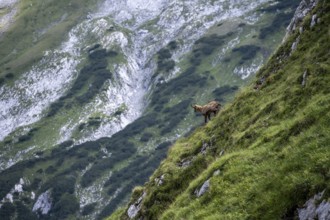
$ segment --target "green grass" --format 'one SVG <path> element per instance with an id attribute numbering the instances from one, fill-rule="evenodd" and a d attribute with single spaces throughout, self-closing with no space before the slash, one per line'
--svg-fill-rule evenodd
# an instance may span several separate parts
<path id="1" fill-rule="evenodd" d="M 169 150 L 167 158 L 150 178 L 149 182 L 139 189 L 140 194 L 134 197 L 138 198 L 144 190 L 147 194 L 143 201 L 141 210 L 137 218 L 153 219 L 280 219 L 285 217 L 294 218 L 297 214 L 297 208 L 302 206 L 308 199 L 317 193 L 326 190 L 326 195 L 329 196 L 330 165 L 330 110 L 330 91 L 328 86 L 330 82 L 330 67 L 328 46 L 329 38 L 329 30 L 327 24 L 330 20 L 330 15 L 325 13 L 330 5 L 324 1 L 323 10 L 319 7 L 312 12 L 321 18 L 321 23 L 310 29 L 309 25 L 311 17 L 307 16 L 302 24 L 305 30 L 296 51 L 290 56 L 292 42 L 297 38 L 298 33 L 294 33 L 278 50 L 257 75 L 258 79 L 265 76 L 266 80 L 259 90 L 253 89 L 255 82 L 243 89 L 235 98 L 232 104 L 227 105 L 216 118 L 203 127 L 196 130 L 192 136 L 180 140 Z M 210 179 L 210 190 L 198 199 L 194 193 L 207 179 Z M 110 219 L 126 219 L 127 208 L 118 210 Z M 154 179 L 165 173 L 168 177 L 162 186 L 156 186 Z M 178 166 L 178 162 L 188 158 L 192 159 L 192 165 L 183 169 Z M 211 146 L 205 157 L 199 153 L 204 141 Z M 302 76 L 306 69 L 308 73 L 306 86 L 302 86 Z M 215 170 L 220 170 L 220 175 L 212 176 Z M 219 155 L 223 150 L 225 155 Z"/>

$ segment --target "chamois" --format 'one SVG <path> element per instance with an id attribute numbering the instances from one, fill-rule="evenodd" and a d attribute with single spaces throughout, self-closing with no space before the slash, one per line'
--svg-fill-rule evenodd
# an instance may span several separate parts
<path id="1" fill-rule="evenodd" d="M 221 105 L 219 102 L 215 101 L 212 101 L 207 104 L 202 106 L 200 105 L 192 105 L 192 108 L 194 108 L 195 112 L 201 112 L 205 119 L 205 123 L 207 123 L 207 117 L 210 121 L 211 113 L 213 112 L 215 116 L 220 109 Z"/>

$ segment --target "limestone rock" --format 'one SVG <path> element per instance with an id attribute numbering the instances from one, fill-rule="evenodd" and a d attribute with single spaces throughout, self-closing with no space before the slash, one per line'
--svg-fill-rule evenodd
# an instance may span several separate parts
<path id="1" fill-rule="evenodd" d="M 163 185 L 165 178 L 165 174 L 161 175 L 160 177 L 156 178 L 155 177 L 155 181 L 157 185 L 158 186 L 159 186 Z"/>
<path id="2" fill-rule="evenodd" d="M 214 170 L 213 176 L 219 176 L 220 174 L 220 170 L 219 169 L 215 171 Z"/>
<path id="3" fill-rule="evenodd" d="M 193 158 L 189 159 L 184 159 L 180 161 L 177 165 L 182 168 L 186 168 L 190 166 L 192 162 L 192 160 Z"/>
<path id="4" fill-rule="evenodd" d="M 128 217 L 131 219 L 132 219 L 137 215 L 140 210 L 142 205 L 142 201 L 143 199 L 146 195 L 145 191 L 142 196 L 138 198 L 138 200 L 132 204 L 129 208 L 127 212 Z"/>
<path id="5" fill-rule="evenodd" d="M 291 47 L 291 55 L 297 48 L 297 46 L 300 40 L 300 36 L 298 36 L 296 40 L 295 39 L 295 43 L 294 41 Z"/>
<path id="6" fill-rule="evenodd" d="M 205 155 L 207 151 L 208 147 L 209 149 L 209 144 L 205 142 L 204 141 L 200 152 L 202 155 Z"/>
<path id="7" fill-rule="evenodd" d="M 46 214 L 50 211 L 52 203 L 51 200 L 51 194 L 49 190 L 40 195 L 37 200 L 33 207 L 32 211 L 35 212 L 39 211 L 39 209 L 41 213 L 45 215 Z"/>
<path id="8" fill-rule="evenodd" d="M 199 190 L 197 188 L 195 192 L 195 193 L 197 197 L 200 197 L 205 194 L 208 190 L 210 186 L 210 179 L 209 179 L 205 181 Z"/>
<path id="9" fill-rule="evenodd" d="M 322 192 L 317 194 L 306 202 L 303 208 L 299 209 L 298 208 L 298 212 L 299 220 L 311 220 L 315 219 L 324 220 L 329 220 L 330 218 L 330 203 L 325 200 L 324 200 L 320 203 L 318 202 L 323 199 L 324 191 Z"/>
<path id="10" fill-rule="evenodd" d="M 319 0 L 302 0 L 295 12 L 294 16 L 291 21 L 288 27 L 287 28 L 287 32 L 283 40 L 283 42 L 286 41 L 286 40 L 298 26 L 298 25 L 303 19 L 317 4 Z"/>
<path id="11" fill-rule="evenodd" d="M 317 16 L 315 13 L 312 17 L 312 18 L 310 26 L 311 28 L 314 27 L 317 22 Z"/>

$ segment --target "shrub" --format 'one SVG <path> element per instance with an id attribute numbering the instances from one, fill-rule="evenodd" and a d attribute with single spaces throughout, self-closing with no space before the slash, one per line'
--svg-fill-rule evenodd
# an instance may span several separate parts
<path id="1" fill-rule="evenodd" d="M 235 91 L 239 89 L 237 88 L 239 87 L 235 86 L 224 85 L 224 86 L 217 88 L 216 89 L 212 91 L 213 95 L 220 98 L 225 95 L 228 94 L 235 92 Z"/>
<path id="2" fill-rule="evenodd" d="M 69 140 L 65 141 L 59 144 L 58 147 L 64 149 L 62 148 L 67 148 L 73 145 L 74 141 L 72 140 Z"/>
<path id="3" fill-rule="evenodd" d="M 44 171 L 48 174 L 52 174 L 56 172 L 58 170 L 51 165 Z"/>
<path id="4" fill-rule="evenodd" d="M 151 113 L 146 115 L 145 115 L 136 120 L 132 123 L 127 126 L 126 127 L 125 129 L 118 133 L 117 133 L 115 137 L 122 136 L 128 137 L 134 135 L 135 135 L 141 132 L 146 128 L 150 127 L 158 123 L 157 116 L 157 114 L 155 113 Z"/>
<path id="5" fill-rule="evenodd" d="M 30 188 L 33 190 L 37 190 L 39 186 L 42 181 L 40 178 L 34 178 L 33 182 L 31 183 Z"/>
<path id="6" fill-rule="evenodd" d="M 158 68 L 157 71 L 163 71 L 168 72 L 174 69 L 175 65 L 175 61 L 171 59 L 167 60 L 159 60 L 157 64 L 158 64 Z"/>
<path id="7" fill-rule="evenodd" d="M 293 0 L 291 1 L 281 0 L 276 4 L 271 5 L 265 8 L 260 9 L 260 11 L 267 12 L 269 12 L 274 13 L 280 10 L 287 9 L 287 8 L 291 8 L 291 10 L 295 10 L 298 6 L 300 2 L 300 0 Z"/>
<path id="8" fill-rule="evenodd" d="M 166 126 L 160 131 L 161 135 L 167 134 L 167 133 L 171 132 L 173 128 L 177 126 L 184 118 L 187 113 L 188 115 L 188 112 L 189 106 L 192 100 L 193 99 L 187 99 L 170 108 L 165 109 L 163 112 L 166 113 L 165 120 L 164 118 L 163 124 Z"/>
<path id="9" fill-rule="evenodd" d="M 90 119 L 87 124 L 89 128 L 90 127 L 99 127 L 101 123 L 101 121 L 97 119 Z"/>
<path id="10" fill-rule="evenodd" d="M 19 201 L 15 202 L 15 203 L 17 215 L 17 219 L 24 220 L 37 220 L 38 218 L 36 214 L 34 213 L 20 201 Z"/>
<path id="11" fill-rule="evenodd" d="M 172 50 L 178 49 L 177 48 L 178 46 L 176 41 L 172 41 L 170 42 L 169 42 L 167 47 L 171 49 Z"/>
<path id="12" fill-rule="evenodd" d="M 3 203 L 0 209 L 0 219 L 5 220 L 11 220 L 15 214 L 15 210 L 16 210 L 14 205 L 10 202 L 6 202 L 4 203 Z"/>
<path id="13" fill-rule="evenodd" d="M 89 53 L 88 58 L 92 60 L 103 59 L 107 57 L 107 53 L 106 49 L 98 49 L 100 50 L 91 51 L 93 52 Z"/>
<path id="14" fill-rule="evenodd" d="M 173 94 L 177 94 L 180 92 L 186 91 L 190 88 L 196 88 L 196 86 L 200 87 L 204 86 L 207 82 L 207 77 L 198 75 L 199 74 L 194 74 L 197 68 L 193 66 L 184 71 L 184 72 L 177 77 L 171 80 L 170 82 L 161 84 L 156 88 L 154 93 L 151 99 L 151 104 L 154 108 L 156 111 L 155 107 L 156 107 L 160 110 L 164 107 L 162 106 L 165 105 L 169 99 L 169 96 Z"/>
<path id="15" fill-rule="evenodd" d="M 84 216 L 88 215 L 93 213 L 97 204 L 98 203 L 92 203 L 90 204 L 89 204 L 83 207 L 82 214 Z"/>
<path id="16" fill-rule="evenodd" d="M 288 26 L 293 15 L 293 12 L 289 13 L 282 13 L 284 12 L 277 14 L 271 24 L 268 26 L 260 29 L 259 38 L 260 39 L 264 39 L 271 35 L 277 31 L 282 27 L 285 26 L 285 27 Z"/>
<path id="17" fill-rule="evenodd" d="M 18 138 L 18 142 L 24 142 L 29 141 L 32 137 L 32 135 L 28 134 L 26 135 L 21 136 Z"/>
<path id="18" fill-rule="evenodd" d="M 107 56 L 112 57 L 114 57 L 118 55 L 119 54 L 115 51 L 111 51 L 111 50 L 107 52 Z"/>
<path id="19" fill-rule="evenodd" d="M 87 187 L 103 174 L 106 170 L 110 169 L 116 164 L 132 156 L 136 151 L 134 144 L 127 142 L 129 141 L 123 140 L 121 143 L 127 144 L 123 146 L 117 145 L 116 147 L 116 151 L 111 152 L 113 153 L 112 157 L 103 159 L 99 161 L 92 166 L 90 170 L 89 170 L 82 176 L 81 183 L 82 187 Z M 108 147 L 109 151 L 112 148 Z"/>
<path id="20" fill-rule="evenodd" d="M 99 48 L 101 45 L 99 44 L 95 44 L 94 46 L 89 49 L 88 48 L 88 52 L 90 52 L 94 50 Z"/>
<path id="21" fill-rule="evenodd" d="M 149 140 L 153 135 L 151 133 L 147 132 L 143 134 L 140 139 L 141 142 L 148 142 Z"/>
<path id="22" fill-rule="evenodd" d="M 53 116 L 63 107 L 65 103 L 61 101 L 57 101 L 53 103 L 52 103 L 49 108 L 49 113 L 48 111 L 47 117 L 49 117 Z"/>
<path id="23" fill-rule="evenodd" d="M 5 76 L 5 78 L 9 79 L 13 79 L 14 78 L 14 74 L 12 73 L 7 73 Z"/>
<path id="24" fill-rule="evenodd" d="M 237 52 L 240 53 L 241 57 L 241 59 L 240 63 L 242 64 L 247 60 L 253 59 L 256 55 L 258 51 L 260 51 L 261 48 L 259 46 L 251 45 L 245 45 L 232 49 L 233 52 Z"/>
<path id="25" fill-rule="evenodd" d="M 65 102 L 66 100 L 74 97 L 74 95 L 80 92 L 84 89 L 88 90 L 82 94 L 74 99 L 80 104 L 84 104 L 89 102 L 99 93 L 107 79 L 111 79 L 112 75 L 110 71 L 106 69 L 108 65 L 107 57 L 113 57 L 118 55 L 118 53 L 114 51 L 108 51 L 105 49 L 100 49 L 100 45 L 98 44 L 89 49 L 88 52 L 89 63 L 81 69 L 77 78 L 73 84 L 71 88 L 66 95 L 61 97 L 57 102 L 51 104 L 49 112 L 47 116 L 50 117 L 56 114 L 59 110 L 65 106 Z M 71 102 L 66 105 L 66 107 L 71 108 Z"/>
<path id="26" fill-rule="evenodd" d="M 79 204 L 75 196 L 71 194 L 65 193 L 58 202 L 54 204 L 54 206 L 51 211 L 52 215 L 53 215 L 57 218 L 55 219 L 63 219 L 67 218 L 70 215 L 75 214 L 79 209 Z"/>
<path id="27" fill-rule="evenodd" d="M 13 165 L 16 167 L 11 167 L 11 169 L 8 169 L 0 173 L 0 198 L 4 198 L 9 191 L 10 193 L 11 188 L 17 183 L 22 176 L 22 171 L 23 173 L 24 168 L 20 170 L 21 169 L 16 169 L 17 165 Z"/>
<path id="28" fill-rule="evenodd" d="M 159 60 L 166 59 L 172 58 L 171 57 L 172 55 L 169 49 L 164 48 L 162 49 L 157 53 L 158 57 Z"/>
<path id="29" fill-rule="evenodd" d="M 168 147 L 172 145 L 172 142 L 168 141 L 167 141 L 165 142 L 164 142 L 158 145 L 155 149 L 158 150 L 163 150 L 168 148 Z"/>
<path id="30" fill-rule="evenodd" d="M 193 50 L 194 55 L 193 53 L 194 58 L 191 61 L 191 63 L 198 63 L 199 66 L 199 59 L 195 59 L 198 57 L 201 57 L 201 53 L 207 56 L 212 54 L 215 49 L 220 46 L 224 43 L 224 38 L 227 36 L 219 36 L 215 34 L 211 34 L 213 35 L 206 36 L 201 38 L 195 42 L 195 47 L 198 49 Z"/>
<path id="31" fill-rule="evenodd" d="M 121 170 L 114 173 L 112 177 L 106 182 L 105 186 L 111 185 L 108 191 L 109 195 L 113 194 L 116 190 L 122 186 L 124 186 L 115 198 L 113 198 L 110 202 L 101 212 L 98 218 L 101 219 L 106 216 L 109 216 L 124 200 L 131 192 L 135 186 L 144 184 L 157 166 L 158 166 L 161 161 L 166 155 L 167 146 L 169 146 L 171 142 L 164 142 L 161 148 L 152 155 L 148 157 L 144 156 L 137 157 L 133 162 L 126 167 Z M 128 182 L 124 185 L 123 183 Z"/>

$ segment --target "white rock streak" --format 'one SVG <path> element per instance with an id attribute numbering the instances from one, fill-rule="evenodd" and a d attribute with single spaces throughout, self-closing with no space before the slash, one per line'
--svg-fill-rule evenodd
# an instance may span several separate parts
<path id="1" fill-rule="evenodd" d="M 0 203 L 0 209 L 2 204 L 3 203 L 8 201 L 12 203 L 13 201 L 13 194 L 15 193 L 19 193 L 19 194 L 23 192 L 23 186 L 25 183 L 23 179 L 21 177 L 19 181 L 16 185 L 15 183 L 14 187 L 9 191 L 11 192 L 7 193 L 6 197 L 1 200 Z"/>
<path id="2" fill-rule="evenodd" d="M 68 57 L 63 57 L 59 52 L 49 52 L 48 55 L 43 58 L 40 63 L 35 66 L 18 80 L 15 83 L 13 87 L 4 86 L 0 88 L 0 141 L 7 135 L 18 127 L 30 124 L 39 120 L 42 112 L 46 108 L 53 102 L 61 96 L 71 81 L 74 74 L 77 61 L 73 60 Z"/>
<path id="3" fill-rule="evenodd" d="M 16 15 L 18 11 L 16 6 L 16 2 L 17 4 L 18 0 L 1 0 L 0 3 L 0 35 L 6 31 L 9 27 L 11 23 L 13 23 L 15 15 Z"/>

